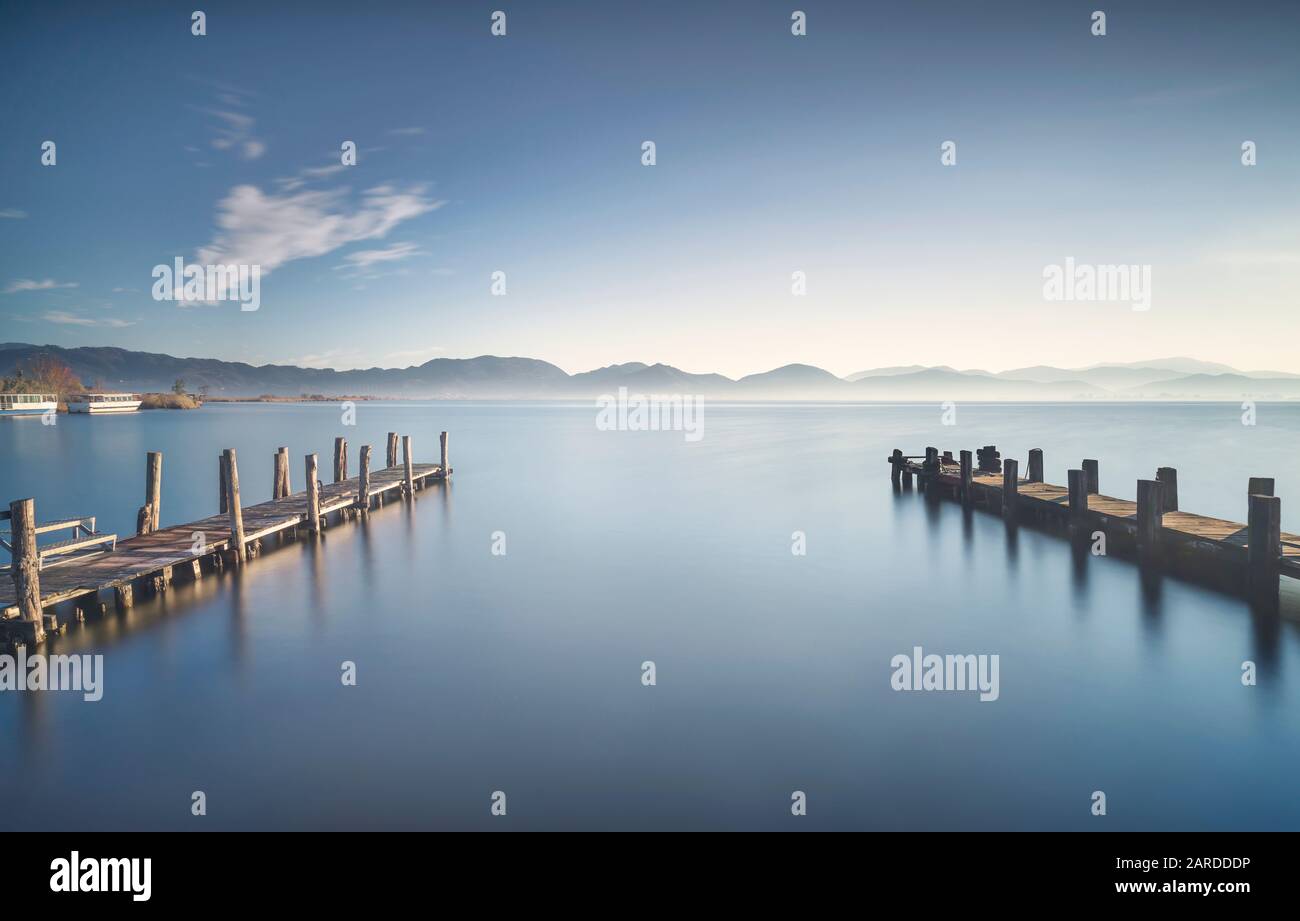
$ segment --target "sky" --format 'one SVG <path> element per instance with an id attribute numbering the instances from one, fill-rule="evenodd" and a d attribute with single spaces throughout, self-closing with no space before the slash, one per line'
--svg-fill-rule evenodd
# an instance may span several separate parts
<path id="1" fill-rule="evenodd" d="M 631 360 L 736 376 L 801 361 L 841 374 L 892 364 L 941 364 L 994 371 L 1042 363 L 1073 367 L 1184 354 L 1241 368 L 1300 372 L 1300 3 L 925 2 L 461 3 L 197 3 L 206 15 L 206 36 L 192 35 L 191 7 L 165 3 L 0 4 L 0 341 L 109 346 L 229 360 L 342 368 L 407 366 L 438 357 L 518 355 L 545 359 L 573 372 Z M 154 299 L 154 268 L 176 260 L 260 264 L 260 308 Z M 1119 301 L 1047 300 L 1043 271 L 1070 258 L 1083 265 L 1151 265 L 1150 309 Z M 793 9 L 807 13 L 807 35 L 791 35 Z M 1106 35 L 1093 36 L 1092 10 L 1106 11 Z M 491 35 L 492 12 L 506 12 L 506 35 Z M 1257 165 L 1242 165 L 1242 142 L 1255 142 Z M 343 142 L 357 144 L 356 165 L 342 165 Z M 943 142 L 956 143 L 955 165 L 940 162 Z M 643 141 L 655 142 L 655 165 L 642 165 Z M 42 165 L 43 142 L 55 141 L 55 165 Z M 505 295 L 493 295 L 493 272 L 504 272 Z"/>

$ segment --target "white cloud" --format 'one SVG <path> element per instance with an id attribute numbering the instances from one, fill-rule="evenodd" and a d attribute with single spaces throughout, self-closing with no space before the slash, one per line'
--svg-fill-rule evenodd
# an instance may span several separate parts
<path id="1" fill-rule="evenodd" d="M 102 318 L 98 319 L 86 317 L 59 310 L 52 310 L 43 314 L 42 319 L 48 322 L 60 325 L 74 325 L 92 327 L 117 328 L 128 327 L 134 325 L 134 321 L 128 321 L 115 318 Z"/>
<path id="2" fill-rule="evenodd" d="M 289 261 L 319 257 L 354 242 L 383 237 L 398 224 L 438 208 L 444 203 L 426 196 L 423 185 L 402 190 L 386 184 L 362 191 L 359 203 L 349 208 L 346 189 L 324 191 L 306 190 L 283 194 L 266 193 L 251 184 L 235 186 L 217 206 L 218 231 L 212 242 L 197 251 L 196 260 L 202 264 L 243 264 L 260 266 L 263 276 Z"/>
<path id="3" fill-rule="evenodd" d="M 253 135 L 255 120 L 252 116 L 239 112 L 216 109 L 195 107 L 199 112 L 213 116 L 220 122 L 215 129 L 216 135 L 211 142 L 211 146 L 216 149 L 233 151 L 246 160 L 257 159 L 266 151 L 265 142 Z"/>
<path id="4" fill-rule="evenodd" d="M 404 136 L 418 136 L 426 133 L 426 128 L 418 126 L 411 126 L 394 129 L 391 129 L 388 133 L 393 135 Z"/>
<path id="5" fill-rule="evenodd" d="M 52 279 L 46 279 L 39 281 L 28 279 L 17 279 L 5 288 L 4 293 L 9 294 L 24 291 L 31 291 L 78 287 L 78 283 L 59 283 Z"/>
<path id="6" fill-rule="evenodd" d="M 0 210 L 0 219 L 24 219 L 28 217 L 27 213 L 21 210 L 13 208 L 8 208 Z"/>
<path id="7" fill-rule="evenodd" d="M 377 264 L 397 261 L 423 253 L 416 244 L 409 242 L 400 242 L 383 249 L 362 250 L 351 253 L 344 257 L 344 262 L 334 268 L 339 269 L 353 269 L 364 271 Z"/>

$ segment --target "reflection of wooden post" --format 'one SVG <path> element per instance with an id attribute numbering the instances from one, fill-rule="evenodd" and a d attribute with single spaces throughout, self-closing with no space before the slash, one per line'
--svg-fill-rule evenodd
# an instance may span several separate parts
<path id="1" fill-rule="evenodd" d="M 405 434 L 402 438 L 402 444 L 404 459 L 404 469 L 405 489 L 407 497 L 413 497 L 414 487 L 412 447 L 411 436 Z"/>
<path id="2" fill-rule="evenodd" d="M 15 587 L 16 602 L 24 628 L 34 643 L 39 643 L 44 640 L 38 558 L 35 528 L 34 499 L 29 498 L 10 502 L 12 542 L 11 576 Z"/>
<path id="3" fill-rule="evenodd" d="M 320 508 L 318 470 L 318 459 L 316 453 L 306 454 L 307 507 L 308 524 L 313 535 L 318 535 L 320 531 Z"/>
<path id="4" fill-rule="evenodd" d="M 360 469 L 358 493 L 356 503 L 358 508 L 364 513 L 369 509 L 370 472 L 371 446 L 365 445 L 360 448 Z"/>
<path id="5" fill-rule="evenodd" d="M 158 531 L 160 524 L 162 461 L 163 457 L 162 452 L 147 452 L 145 502 L 151 508 L 150 531 Z"/>
<path id="6" fill-rule="evenodd" d="M 347 478 L 347 440 L 340 436 L 335 438 L 334 453 L 334 477 L 333 482 L 337 483 L 341 482 Z"/>
<path id="7" fill-rule="evenodd" d="M 397 432 L 388 432 L 387 437 L 386 468 L 392 468 L 398 466 L 399 450 L 399 437 Z"/>
<path id="8" fill-rule="evenodd" d="M 1067 471 L 1068 501 L 1070 524 L 1072 528 L 1080 527 L 1084 522 L 1088 508 L 1086 484 L 1086 477 L 1084 471 L 1080 469 Z"/>
<path id="9" fill-rule="evenodd" d="M 973 456 L 970 450 L 960 450 L 960 495 L 963 506 L 969 506 L 971 499 L 973 471 Z"/>
<path id="10" fill-rule="evenodd" d="M 225 461 L 224 456 L 218 454 L 219 492 L 219 514 L 228 514 L 228 485 L 225 473 Z"/>
<path id="11" fill-rule="evenodd" d="M 246 558 L 245 535 L 242 514 L 236 454 L 235 449 L 226 449 L 224 453 L 226 478 L 228 491 L 230 535 L 236 563 L 242 563 Z"/>
<path id="12" fill-rule="evenodd" d="M 1137 480 L 1137 540 L 1140 549 L 1150 550 L 1156 546 L 1161 525 L 1163 504 L 1161 483 L 1154 480 Z"/>
<path id="13" fill-rule="evenodd" d="M 1278 594 L 1278 560 L 1281 554 L 1280 525 L 1280 497 L 1254 494 L 1249 496 L 1248 521 L 1248 587 L 1252 599 L 1276 601 Z"/>
<path id="14" fill-rule="evenodd" d="M 441 458 L 440 463 L 442 475 L 445 477 L 449 473 L 448 442 L 448 433 L 444 430 L 440 435 L 440 452 Z"/>
<path id="15" fill-rule="evenodd" d="M 1082 461 L 1082 468 L 1085 474 L 1086 482 L 1087 494 L 1099 494 L 1099 465 L 1097 460 L 1093 459 L 1086 459 Z"/>
<path id="16" fill-rule="evenodd" d="M 1043 450 L 1038 448 L 1029 450 L 1028 471 L 1028 481 L 1039 483 L 1044 482 L 1043 464 Z"/>
<path id="17" fill-rule="evenodd" d="M 1164 512 L 1178 511 L 1179 507 L 1177 479 L 1177 472 L 1175 468 L 1169 467 L 1159 467 L 1156 473 L 1156 480 L 1162 484 L 1163 508 Z"/>
<path id="18" fill-rule="evenodd" d="M 1018 501 L 1018 461 L 1014 459 L 1006 459 L 1003 464 L 1002 510 L 1004 518 L 1010 521 L 1015 519 Z"/>

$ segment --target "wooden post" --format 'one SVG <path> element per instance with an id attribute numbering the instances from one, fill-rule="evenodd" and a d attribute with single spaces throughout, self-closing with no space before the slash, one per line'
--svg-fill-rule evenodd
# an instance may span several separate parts
<path id="1" fill-rule="evenodd" d="M 1082 526 L 1088 509 L 1086 483 L 1086 477 L 1084 471 L 1080 469 L 1067 470 L 1068 502 L 1070 522 L 1072 527 Z"/>
<path id="2" fill-rule="evenodd" d="M 413 466 L 412 447 L 411 436 L 405 434 L 402 438 L 402 444 L 404 460 L 404 467 L 405 489 L 407 497 L 413 497 L 414 487 Z"/>
<path id="3" fill-rule="evenodd" d="M 226 449 L 224 453 L 225 463 L 225 472 L 228 489 L 229 515 L 232 548 L 234 552 L 234 558 L 237 564 L 246 561 L 245 535 L 242 514 L 236 454 L 235 449 Z"/>
<path id="4" fill-rule="evenodd" d="M 1094 459 L 1086 459 L 1082 461 L 1082 468 L 1086 476 L 1086 486 L 1088 494 L 1099 494 L 1099 468 L 1098 461 Z"/>
<path id="5" fill-rule="evenodd" d="M 1159 467 L 1156 473 L 1156 480 L 1162 484 L 1163 512 L 1179 511 L 1177 476 L 1177 469 L 1170 467 Z"/>
<path id="6" fill-rule="evenodd" d="M 151 533 L 153 516 L 151 506 L 147 504 L 138 508 L 136 526 L 137 530 L 136 532 L 137 536 L 143 535 Z"/>
<path id="7" fill-rule="evenodd" d="M 132 608 L 133 604 L 133 584 L 129 581 L 124 584 L 114 587 L 114 593 L 116 606 L 119 611 L 126 611 Z"/>
<path id="8" fill-rule="evenodd" d="M 973 470 L 973 453 L 968 450 L 960 450 L 960 495 L 963 506 L 969 506 L 972 498 L 971 493 Z"/>
<path id="9" fill-rule="evenodd" d="M 334 477 L 333 482 L 337 483 L 341 482 L 347 478 L 347 441 L 341 436 L 335 438 L 334 453 Z"/>
<path id="10" fill-rule="evenodd" d="M 1275 478 L 1251 477 L 1248 482 L 1248 495 L 1254 495 L 1273 496 L 1275 487 Z"/>
<path id="11" fill-rule="evenodd" d="M 369 510 L 370 468 L 371 446 L 365 445 L 360 448 L 360 470 L 357 503 L 358 508 L 364 513 Z"/>
<path id="12" fill-rule="evenodd" d="M 11 576 L 14 581 L 16 601 L 25 634 L 36 645 L 44 640 L 38 558 L 35 525 L 34 498 L 11 501 L 9 508 L 11 523 L 12 549 Z"/>
<path id="13" fill-rule="evenodd" d="M 1028 481 L 1039 483 L 1044 482 L 1043 462 L 1043 450 L 1039 448 L 1034 448 L 1029 451 L 1028 467 Z"/>
<path id="14" fill-rule="evenodd" d="M 399 454 L 399 437 L 397 432 L 388 432 L 387 437 L 386 468 L 392 468 L 398 466 Z"/>
<path id="15" fill-rule="evenodd" d="M 1248 564 L 1247 568 L 1248 590 L 1252 599 L 1276 601 L 1278 593 L 1278 560 L 1281 554 L 1280 525 L 1280 498 L 1271 495 L 1253 494 L 1249 496 L 1248 523 Z"/>
<path id="16" fill-rule="evenodd" d="M 306 454 L 305 468 L 307 495 L 307 510 L 308 524 L 313 535 L 318 535 L 320 531 L 320 507 L 318 469 L 318 459 L 316 453 Z"/>
<path id="17" fill-rule="evenodd" d="M 148 452 L 146 466 L 145 503 L 151 510 L 150 531 L 158 531 L 160 524 L 162 464 L 163 456 L 161 452 Z"/>
<path id="18" fill-rule="evenodd" d="M 1003 463 L 1002 513 L 1006 520 L 1014 520 L 1017 511 L 1018 501 L 1018 460 L 1008 458 Z"/>
<path id="19" fill-rule="evenodd" d="M 273 477 L 273 499 L 278 499 L 287 494 L 283 491 L 284 478 L 287 471 L 287 458 L 286 449 L 282 447 L 278 450 L 274 456 Z"/>
<path id="20" fill-rule="evenodd" d="M 1137 541 L 1140 550 L 1150 550 L 1156 547 L 1161 525 L 1163 504 L 1161 482 L 1154 480 L 1137 480 Z"/>
<path id="21" fill-rule="evenodd" d="M 218 455 L 219 491 L 219 514 L 228 514 L 228 485 L 225 473 L 225 460 L 223 455 Z"/>
<path id="22" fill-rule="evenodd" d="M 896 487 L 901 485 L 901 477 L 903 460 L 901 450 L 896 448 L 892 453 L 889 460 L 891 467 L 891 484 Z"/>
<path id="23" fill-rule="evenodd" d="M 440 463 L 442 475 L 445 477 L 450 473 L 448 453 L 448 433 L 444 431 L 440 433 Z"/>

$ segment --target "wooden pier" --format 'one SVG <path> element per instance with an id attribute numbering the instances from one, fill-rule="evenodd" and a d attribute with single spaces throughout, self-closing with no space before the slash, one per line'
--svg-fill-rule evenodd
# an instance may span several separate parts
<path id="1" fill-rule="evenodd" d="M 1066 487 L 1043 482 L 1043 450 L 1030 450 L 1026 477 L 1021 478 L 1018 460 L 1002 458 L 994 445 L 960 453 L 958 457 L 929 446 L 923 456 L 909 456 L 896 449 L 888 459 L 895 489 L 911 489 L 915 477 L 917 488 L 931 498 L 943 497 L 1001 514 L 1009 523 L 1035 523 L 1111 552 L 1136 556 L 1143 564 L 1156 566 L 1245 595 L 1257 606 L 1277 610 L 1280 576 L 1300 579 L 1300 536 L 1280 531 L 1280 498 L 1273 495 L 1274 479 L 1250 477 L 1243 495 L 1248 520 L 1245 524 L 1191 513 L 1179 508 L 1176 469 L 1161 466 L 1153 479 L 1136 481 L 1136 501 L 1112 497 L 1101 492 L 1098 460 L 1085 458 L 1077 469 L 1069 469 Z"/>
<path id="2" fill-rule="evenodd" d="M 37 545 L 38 536 L 54 526 L 36 522 L 34 499 L 15 500 L 0 516 L 10 522 L 12 552 L 9 578 L 0 578 L 0 637 L 8 643 L 42 643 L 47 632 L 62 629 L 57 616 L 45 609 L 72 601 L 80 620 L 89 609 L 103 614 L 107 606 L 100 601 L 100 592 L 111 591 L 120 611 L 132 607 L 136 591 L 165 592 L 177 575 L 196 581 L 207 571 L 218 571 L 257 556 L 265 539 L 276 536 L 281 540 L 296 538 L 302 528 L 315 539 L 326 526 L 330 515 L 344 519 L 367 514 L 375 503 L 382 504 L 389 496 L 410 498 L 431 481 L 444 480 L 452 473 L 447 456 L 447 432 L 441 434 L 441 463 L 417 464 L 413 459 L 410 435 L 401 438 L 403 453 L 399 462 L 397 433 L 389 433 L 385 468 L 371 471 L 369 446 L 361 447 L 359 475 L 347 477 L 347 440 L 335 439 L 333 483 L 319 482 L 317 454 L 305 456 L 306 490 L 291 493 L 288 449 L 281 447 L 273 457 L 273 499 L 244 508 L 241 499 L 235 449 L 224 450 L 218 462 L 218 515 L 183 524 L 160 528 L 162 455 L 154 451 L 147 454 L 145 500 L 137 516 L 137 536 L 116 540 L 112 549 L 74 555 L 70 553 L 95 548 L 94 542 L 81 537 L 79 546 Z M 49 563 L 45 556 L 67 549 L 69 556 Z M 111 535 L 100 535 L 100 546 L 106 546 Z"/>

